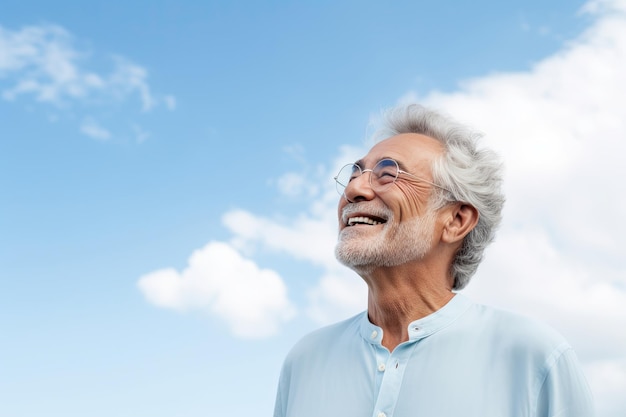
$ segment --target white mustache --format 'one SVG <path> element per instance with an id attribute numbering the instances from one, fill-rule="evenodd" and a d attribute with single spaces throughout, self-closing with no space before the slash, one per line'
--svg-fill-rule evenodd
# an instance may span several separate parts
<path id="1" fill-rule="evenodd" d="M 376 205 L 369 202 L 361 202 L 357 203 L 349 203 L 342 209 L 341 216 L 343 223 L 346 224 L 348 220 L 348 218 L 357 213 L 361 213 L 366 214 L 384 219 L 388 221 L 393 218 L 393 212 L 385 206 Z"/>

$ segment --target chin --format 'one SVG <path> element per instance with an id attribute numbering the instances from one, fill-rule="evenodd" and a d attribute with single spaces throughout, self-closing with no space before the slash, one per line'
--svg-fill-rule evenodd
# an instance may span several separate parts
<path id="1" fill-rule="evenodd" d="M 339 262 L 352 269 L 357 273 L 368 272 L 377 267 L 392 267 L 419 260 L 424 258 L 430 247 L 430 241 L 426 239 L 420 239 L 414 235 L 403 240 L 404 244 L 395 244 L 382 236 L 377 238 L 365 238 L 345 231 L 345 229 L 340 234 L 338 243 L 335 248 L 335 255 Z"/>
<path id="2" fill-rule="evenodd" d="M 390 246 L 380 239 L 370 239 L 350 238 L 345 235 L 341 235 L 339 241 L 335 248 L 335 255 L 339 262 L 357 272 L 363 272 L 370 271 L 376 267 L 385 266 L 392 258 L 385 248 Z"/>

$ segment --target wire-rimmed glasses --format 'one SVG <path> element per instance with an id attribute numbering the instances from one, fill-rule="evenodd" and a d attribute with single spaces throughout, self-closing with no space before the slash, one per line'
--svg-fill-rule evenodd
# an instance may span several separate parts
<path id="1" fill-rule="evenodd" d="M 442 189 L 448 191 L 447 189 L 410 173 L 400 169 L 398 164 L 394 159 L 387 158 L 381 160 L 371 169 L 362 169 L 359 165 L 352 163 L 343 166 L 335 177 L 337 191 L 340 195 L 344 195 L 345 189 L 350 182 L 366 172 L 370 172 L 369 183 L 371 188 L 376 192 L 382 191 L 395 182 L 400 174 L 404 174 L 423 182 Z"/>

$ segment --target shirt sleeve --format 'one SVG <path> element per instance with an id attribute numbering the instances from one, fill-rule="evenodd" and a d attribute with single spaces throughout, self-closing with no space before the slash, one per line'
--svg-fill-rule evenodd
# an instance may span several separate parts
<path id="1" fill-rule="evenodd" d="M 595 412 L 592 394 L 585 378 L 580 364 L 573 350 L 569 348 L 560 355 L 549 368 L 539 391 L 536 417 L 593 417 Z"/>

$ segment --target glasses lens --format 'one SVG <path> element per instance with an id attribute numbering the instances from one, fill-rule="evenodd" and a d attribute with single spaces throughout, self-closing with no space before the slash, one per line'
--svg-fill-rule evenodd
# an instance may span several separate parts
<path id="1" fill-rule="evenodd" d="M 361 170 L 359 166 L 354 164 L 348 164 L 341 168 L 338 174 L 335 178 L 338 192 L 341 194 L 350 181 L 361 175 Z"/>
<path id="2" fill-rule="evenodd" d="M 379 189 L 387 186 L 393 183 L 397 179 L 398 175 L 398 166 L 395 160 L 387 159 L 383 159 L 377 163 L 372 172 L 372 176 L 371 180 L 374 187 Z"/>

